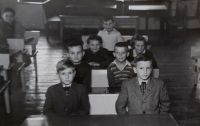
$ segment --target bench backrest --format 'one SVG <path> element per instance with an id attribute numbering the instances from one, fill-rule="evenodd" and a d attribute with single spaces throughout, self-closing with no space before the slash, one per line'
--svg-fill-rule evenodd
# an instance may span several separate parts
<path id="1" fill-rule="evenodd" d="M 40 35 L 40 31 L 25 31 L 24 37 L 26 38 L 24 39 L 31 38 L 35 38 L 29 43 L 27 44 L 30 45 L 37 45 Z"/>
<path id="2" fill-rule="evenodd" d="M 200 57 L 200 46 L 192 46 L 191 49 L 191 57 Z"/>
<path id="3" fill-rule="evenodd" d="M 82 35 L 83 47 L 84 49 L 88 49 L 87 38 L 88 40 L 89 35 Z M 128 39 L 129 40 L 134 36 L 127 35 L 123 35 L 122 38 L 124 41 L 125 43 Z M 143 35 L 143 36 L 146 40 L 148 43 L 148 36 L 147 35 Z M 150 49 L 149 44 L 147 48 L 149 50 Z"/>
<path id="4" fill-rule="evenodd" d="M 70 16 L 60 15 L 61 23 L 61 27 L 68 28 L 100 28 L 102 23 L 103 17 L 97 16 Z M 138 16 L 114 16 L 115 24 L 115 28 L 118 29 L 122 28 L 125 29 L 130 29 L 135 28 L 137 31 L 138 27 Z"/>
<path id="5" fill-rule="evenodd" d="M 23 51 L 24 47 L 24 39 L 20 38 L 21 39 L 17 38 L 9 38 L 11 39 L 7 39 L 7 41 L 9 45 L 9 49 L 12 50 L 19 50 Z"/>
<path id="6" fill-rule="evenodd" d="M 91 87 L 108 87 L 107 71 L 107 69 L 100 69 L 98 70 L 92 70 L 92 82 Z M 159 69 L 153 69 L 152 71 L 152 75 L 154 78 L 158 78 L 159 76 Z"/>
<path id="7" fill-rule="evenodd" d="M 8 69 L 10 64 L 10 55 L 8 54 L 0 54 L 0 65 L 4 66 L 3 67 L 3 69 Z"/>

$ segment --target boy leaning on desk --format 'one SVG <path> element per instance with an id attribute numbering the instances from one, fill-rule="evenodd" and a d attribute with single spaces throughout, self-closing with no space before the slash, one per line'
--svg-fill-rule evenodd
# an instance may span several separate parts
<path id="1" fill-rule="evenodd" d="M 171 103 L 168 95 L 166 86 L 162 80 L 157 79 L 150 76 L 152 71 L 152 58 L 147 55 L 143 54 L 140 54 L 135 58 L 133 62 L 134 68 L 135 73 L 137 73 L 137 76 L 131 79 L 126 80 L 122 82 L 121 92 L 119 94 L 118 98 L 116 102 L 116 110 L 117 114 L 164 114 L 169 112 Z M 126 106 L 128 108 L 128 112 L 126 108 Z"/>
<path id="2" fill-rule="evenodd" d="M 2 44 L 3 42 L 4 46 L 3 48 L 1 43 L 1 45 L 0 49 L 1 48 L 5 49 L 4 50 L 4 52 L 8 52 L 9 51 L 8 44 L 6 39 L 13 38 L 23 38 L 26 44 L 27 43 L 31 42 L 34 38 L 30 37 L 31 38 L 24 38 L 25 29 L 21 23 L 19 22 L 21 21 L 15 20 L 15 11 L 11 8 L 5 8 L 2 12 L 2 20 L 0 20 L 0 32 L 1 36 L 0 41 L 3 41 L 1 42 Z M 25 62 L 25 66 L 29 66 L 31 63 L 30 56 L 28 54 L 24 53 L 23 52 L 23 57 Z"/>

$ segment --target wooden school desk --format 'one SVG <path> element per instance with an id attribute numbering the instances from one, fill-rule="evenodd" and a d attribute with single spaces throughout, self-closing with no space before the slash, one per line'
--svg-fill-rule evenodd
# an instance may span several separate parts
<path id="1" fill-rule="evenodd" d="M 140 115 L 102 115 L 84 116 L 86 115 L 80 116 L 76 116 L 62 117 L 54 116 L 36 115 L 32 115 L 27 118 L 23 123 L 21 126 L 178 126 L 176 122 L 171 114 L 155 115 L 147 115 L 144 114 Z"/>
<path id="2" fill-rule="evenodd" d="M 125 7 L 124 11 L 125 15 L 132 16 L 136 15 L 140 17 L 145 17 L 146 21 L 146 30 L 148 30 L 148 19 L 151 17 L 159 17 L 160 19 L 160 29 L 163 30 L 164 30 L 164 22 L 166 22 L 165 18 L 168 16 L 168 8 L 165 4 L 164 2 L 160 2 L 146 1 L 135 1 L 133 2 L 125 2 L 124 9 Z"/>

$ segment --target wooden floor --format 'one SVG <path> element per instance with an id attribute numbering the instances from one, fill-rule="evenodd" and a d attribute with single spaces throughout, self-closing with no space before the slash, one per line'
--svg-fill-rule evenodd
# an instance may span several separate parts
<path id="1" fill-rule="evenodd" d="M 193 73 L 192 68 L 192 62 L 190 56 L 190 47 L 200 43 L 200 30 L 188 30 L 186 38 L 187 38 L 185 42 L 181 44 L 179 39 L 174 40 L 171 42 L 163 43 L 163 39 L 159 37 L 158 31 L 153 32 L 149 33 L 149 40 L 152 46 L 151 50 L 154 54 L 159 66 L 160 70 L 160 78 L 164 80 L 167 86 L 170 98 L 172 102 L 171 112 L 177 122 L 181 126 L 200 126 L 200 85 L 194 85 Z M 45 98 L 45 93 L 48 87 L 58 82 L 59 82 L 58 78 L 56 74 L 56 63 L 63 58 L 65 51 L 60 44 L 48 44 L 43 33 L 40 38 L 38 43 L 37 48 L 39 52 L 37 56 L 38 62 L 38 83 L 35 82 L 35 72 L 33 64 L 26 68 L 25 73 L 26 82 L 26 86 L 27 92 L 23 93 L 19 90 L 12 90 L 11 101 L 12 113 L 10 114 L 4 115 L 6 123 L 5 124 L 6 126 L 11 125 L 17 126 L 21 124 L 25 118 L 29 115 L 36 114 L 42 114 L 42 110 Z"/>

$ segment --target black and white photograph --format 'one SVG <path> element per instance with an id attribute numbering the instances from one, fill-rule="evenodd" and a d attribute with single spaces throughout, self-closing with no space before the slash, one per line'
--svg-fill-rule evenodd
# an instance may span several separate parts
<path id="1" fill-rule="evenodd" d="M 0 126 L 200 126 L 200 0 L 0 0 Z"/>

